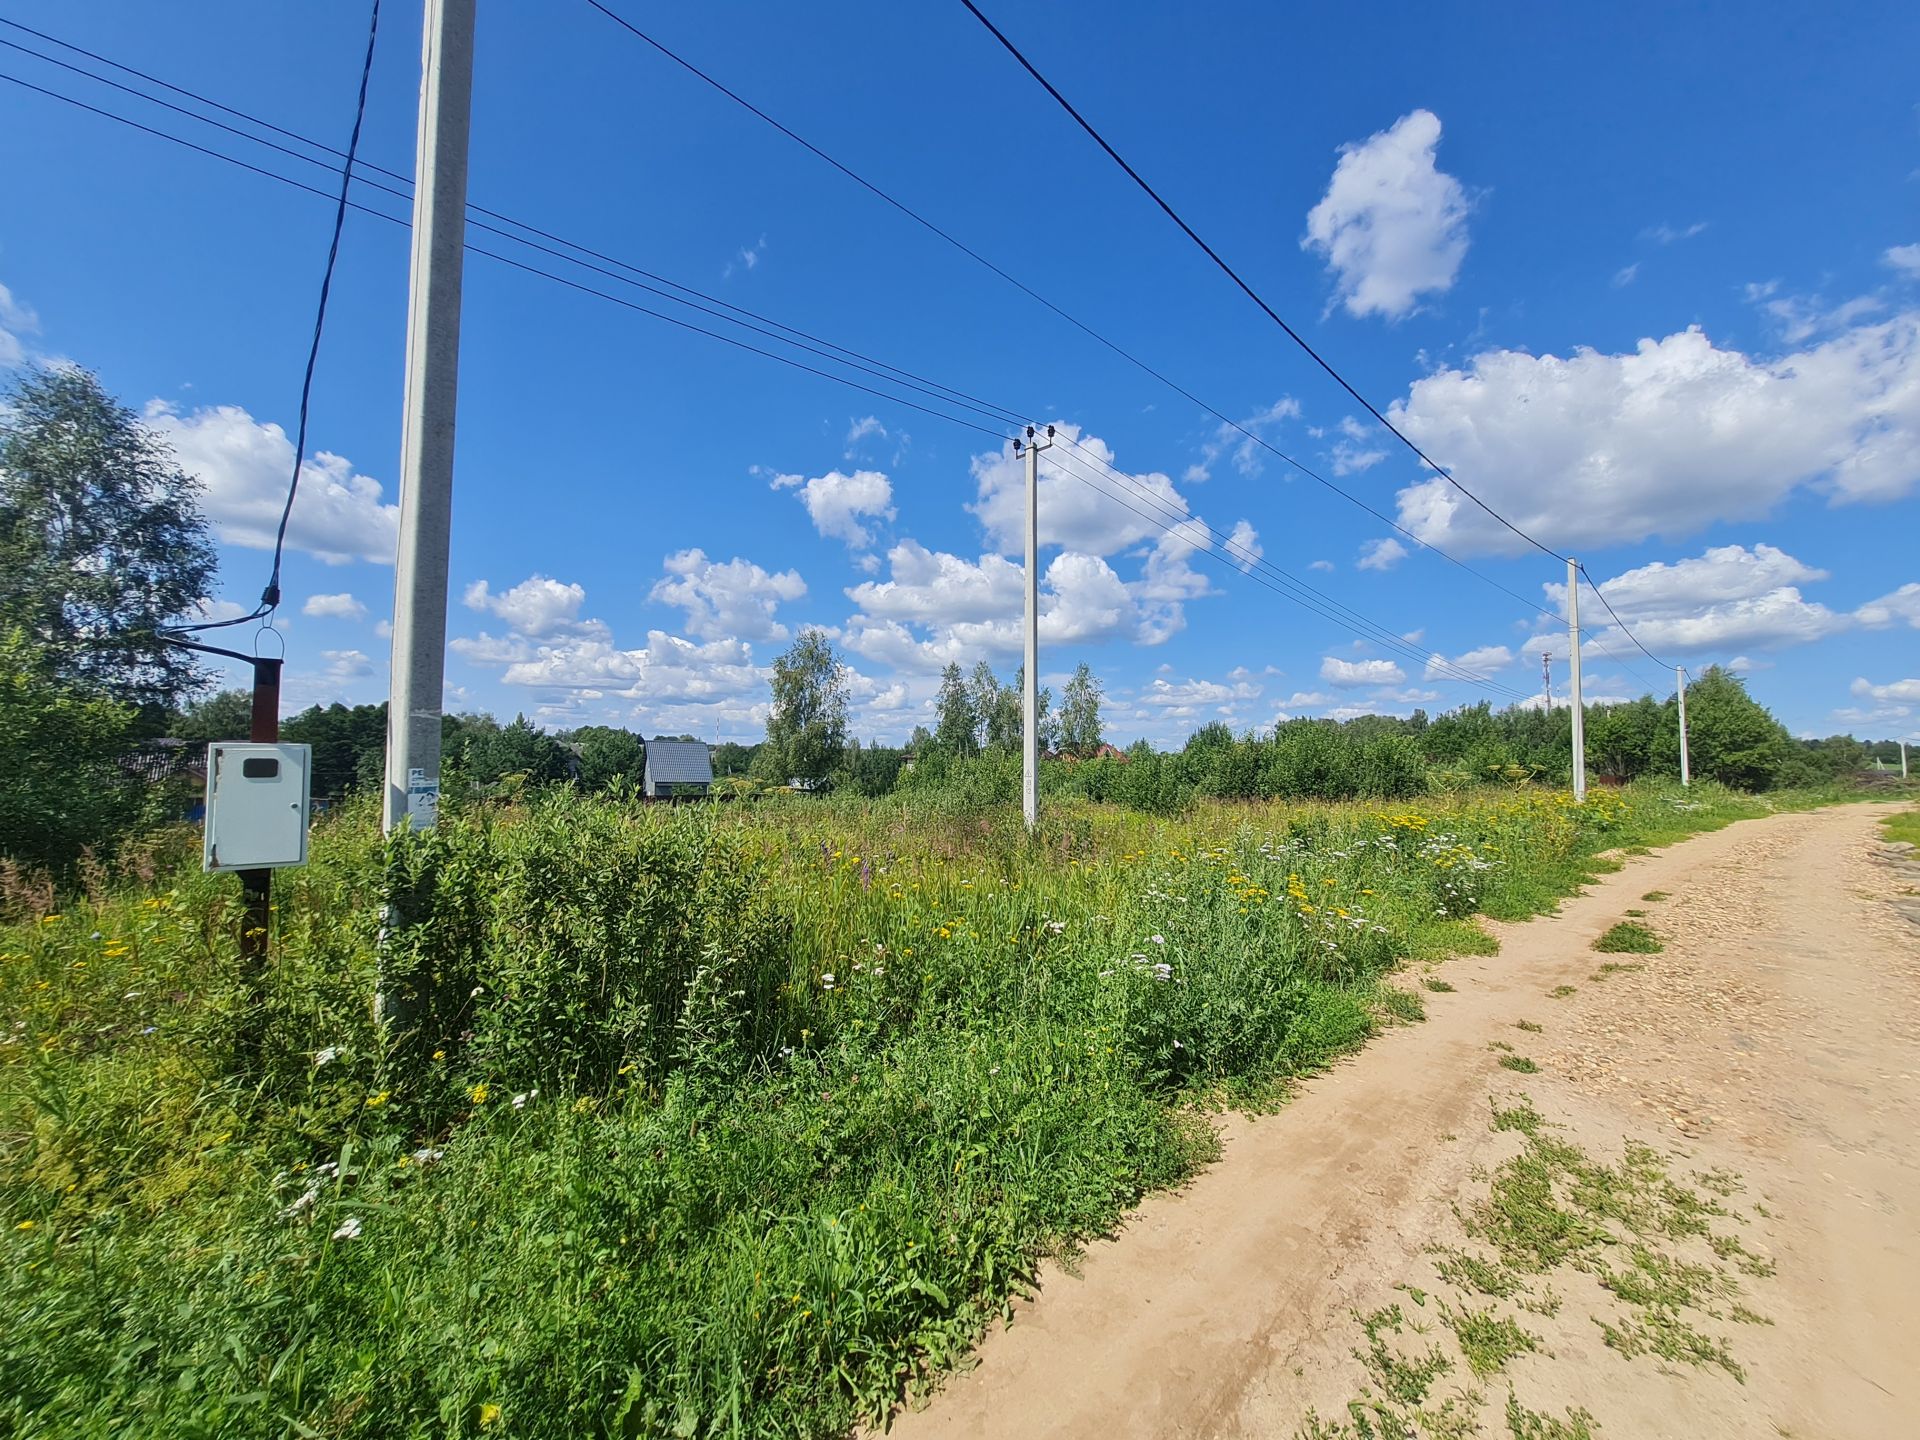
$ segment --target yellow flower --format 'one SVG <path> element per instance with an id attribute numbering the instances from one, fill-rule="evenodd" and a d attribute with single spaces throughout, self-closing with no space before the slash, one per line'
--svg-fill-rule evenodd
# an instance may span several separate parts
<path id="1" fill-rule="evenodd" d="M 488 1427 L 498 1422 L 502 1412 L 501 1407 L 498 1403 L 487 1402 L 480 1405 L 480 1423 L 482 1427 Z"/>
<path id="2" fill-rule="evenodd" d="M 490 1088 L 484 1081 L 472 1086 L 469 1092 L 471 1102 L 477 1105 L 485 1103 L 490 1093 Z"/>
<path id="3" fill-rule="evenodd" d="M 431 1058 L 436 1061 L 445 1059 L 445 1052 L 441 1049 L 437 1049 L 433 1053 Z"/>
<path id="4" fill-rule="evenodd" d="M 15 1228 L 19 1231 L 30 1231 L 36 1228 L 36 1222 L 30 1219 L 20 1222 Z"/>
<path id="5" fill-rule="evenodd" d="M 378 1108 L 384 1105 L 390 1097 L 390 1091 L 382 1091 L 368 1097 L 364 1103 L 366 1108 Z"/>

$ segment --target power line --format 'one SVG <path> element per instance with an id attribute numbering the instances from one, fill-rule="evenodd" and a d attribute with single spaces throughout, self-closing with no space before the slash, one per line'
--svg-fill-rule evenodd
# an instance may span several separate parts
<path id="1" fill-rule="evenodd" d="M 1649 659 L 1664 669 L 1674 668 L 1670 663 L 1653 654 L 1623 622 L 1597 583 L 1586 569 L 1582 562 L 1577 566 L 1578 572 L 1599 599 L 1616 626 Z"/>
<path id="2" fill-rule="evenodd" d="M 1279 448 L 1241 422 L 1235 420 L 1129 350 L 1069 312 L 918 211 L 903 202 L 617 13 L 601 0 L 586 0 L 587 4 L 682 69 L 768 125 L 918 225 L 1128 363 L 1257 446 L 1402 535 L 1533 610 L 1553 618 L 1549 610 L 1427 540 Z"/>
<path id="3" fill-rule="evenodd" d="M 1405 637 L 1286 571 L 1192 515 L 1181 511 L 1073 440 L 1057 436 L 1084 459 L 1073 459 L 1071 470 L 1061 463 L 1070 457 L 1062 455 L 1052 462 L 1060 473 L 1103 494 L 1168 535 L 1193 541 L 1180 535 L 1182 527 L 1193 527 L 1206 537 L 1208 544 L 1192 544 L 1192 548 L 1228 565 L 1289 600 L 1346 630 L 1354 631 L 1437 673 L 1439 677 L 1473 684 L 1522 699 L 1523 692 L 1487 676 L 1472 672 L 1409 642 Z M 1148 513 L 1099 483 L 1101 473 L 1110 477 L 1132 494 L 1160 510 L 1171 522 Z M 1212 554 L 1215 544 L 1228 558 Z M 1094 471 L 1095 479 L 1088 479 L 1084 471 Z"/>
<path id="4" fill-rule="evenodd" d="M 1567 557 L 1530 535 L 1479 497 L 1398 428 L 1268 304 L 1234 268 L 1172 207 L 1163 196 L 1133 167 L 972 0 L 960 0 L 965 7 L 1050 96 L 1192 242 L 1307 355 L 1347 393 L 1434 472 L 1517 537 L 1553 559 L 1566 563 Z M 1625 625 L 1589 574 L 1587 580 L 1620 630 L 1649 658 L 1661 663 Z"/>
<path id="5" fill-rule="evenodd" d="M 966 8 L 1067 113 L 1201 251 L 1305 353 L 1349 395 L 1431 469 L 1516 536 L 1552 558 L 1565 562 L 1566 557 L 1529 535 L 1457 480 L 1448 470 L 1429 457 L 1420 446 L 1401 431 L 1304 338 L 1298 333 L 1213 249 L 1063 95 L 971 0 L 960 0 Z"/>
<path id="6" fill-rule="evenodd" d="M 1189 514 L 1177 510 L 1078 441 L 1068 441 L 1069 447 L 1083 457 L 1070 468 L 1060 467 L 1060 473 L 1092 488 L 1167 534 L 1175 536 L 1182 525 L 1200 530 L 1209 543 L 1192 547 L 1212 555 L 1211 546 L 1216 545 L 1228 556 L 1238 556 L 1238 561 L 1214 554 L 1217 563 L 1229 564 L 1269 590 L 1344 629 L 1356 630 L 1417 663 L 1434 664 L 1434 657 L 1412 646 L 1393 631 L 1278 567 Z M 962 418 L 838 376 L 631 301 L 608 292 L 471 243 L 466 247 L 472 252 L 537 277 L 718 340 L 893 403 L 901 404 L 1002 441 L 1008 436 Z M 110 119 L 261 176 L 323 198 L 336 199 L 329 192 L 165 132 L 0 71 L 0 78 L 51 98 L 58 99 L 106 119 Z M 1517 696 L 1518 690 L 1443 660 L 1437 667 L 1443 676 Z M 1172 524 L 1139 508 L 1098 481 L 1078 472 L 1084 469 L 1107 474 L 1118 484 L 1172 518 Z M 348 200 L 346 206 L 406 229 L 408 221 L 369 206 Z M 300 159 L 309 159 L 271 142 L 260 141 L 279 152 Z M 404 192 L 375 183 L 373 189 L 401 197 Z M 578 265 L 583 263 L 537 245 L 533 247 Z M 218 126 L 226 131 L 257 140 L 227 126 Z M 529 243 L 511 235 L 505 236 L 519 244 Z M 289 131 L 278 131 L 298 140 L 302 138 Z M 228 111 L 247 119 L 244 112 Z M 599 267 L 584 266 L 593 271 Z"/>
<path id="7" fill-rule="evenodd" d="M 169 633 L 179 635 L 267 619 L 278 609 L 281 596 L 280 584 L 285 539 L 304 463 L 312 387 L 349 198 L 353 167 L 363 126 L 371 71 L 377 40 L 380 0 L 372 0 L 367 38 L 348 149 L 344 158 L 329 245 L 300 392 L 295 456 L 283 510 L 277 527 L 271 570 L 258 605 L 250 615 L 173 628 Z"/>

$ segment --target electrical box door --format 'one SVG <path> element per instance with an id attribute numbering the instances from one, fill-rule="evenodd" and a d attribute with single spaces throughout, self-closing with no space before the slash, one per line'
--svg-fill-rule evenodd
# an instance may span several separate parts
<path id="1" fill-rule="evenodd" d="M 248 742 L 215 742 L 208 749 L 204 867 L 212 872 L 297 866 L 306 863 L 310 804 L 311 752 L 310 745 Z"/>

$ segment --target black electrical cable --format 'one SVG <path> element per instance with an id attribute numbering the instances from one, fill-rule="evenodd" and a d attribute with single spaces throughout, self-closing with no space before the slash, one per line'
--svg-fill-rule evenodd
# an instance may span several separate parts
<path id="1" fill-rule="evenodd" d="M 601 0 L 586 0 L 587 4 L 688 73 L 770 126 L 870 193 L 1099 344 L 1252 443 L 1412 541 L 1528 607 L 1552 618 L 1552 612 L 1423 538 L 1356 495 L 1318 473 L 1085 322 L 1075 316 L 919 212 L 849 167 L 617 13 Z"/>
<path id="2" fill-rule="evenodd" d="M 1588 585 L 1599 599 L 1616 626 L 1649 659 L 1664 669 L 1674 668 L 1670 663 L 1653 654 L 1624 623 L 1599 586 L 1587 571 L 1584 564 L 1578 564 L 1576 568 L 1579 575 L 1585 578 Z"/>
<path id="3" fill-rule="evenodd" d="M 1065 438 L 1065 444 L 1083 457 L 1070 469 L 1063 467 L 1060 472 L 1097 491 L 1167 534 L 1176 534 L 1181 525 L 1196 527 L 1208 537 L 1208 545 L 1194 545 L 1196 549 L 1212 555 L 1211 545 L 1216 545 L 1229 556 L 1239 556 L 1237 560 L 1214 556 L 1216 562 L 1228 564 L 1285 599 L 1345 629 L 1358 630 L 1417 663 L 1433 664 L 1433 657 L 1409 645 L 1400 636 L 1348 606 L 1242 547 L 1189 514 L 1172 511 L 1163 499 L 1140 487 L 1136 481 L 1075 440 Z M 1002 432 L 992 430 L 961 418 L 846 379 L 674 317 L 499 253 L 471 244 L 466 247 L 474 253 L 581 292 L 733 345 L 882 399 L 901 404 L 1000 440 L 1009 438 Z M 101 117 L 115 120 L 155 137 L 172 141 L 198 153 L 233 164 L 250 172 L 324 198 L 337 198 L 330 193 L 124 117 L 0 72 L 0 77 L 51 98 L 60 99 Z M 1103 472 L 1135 495 L 1171 515 L 1173 524 L 1142 510 L 1105 486 L 1076 473 L 1082 466 Z M 1443 678 L 1454 679 L 1517 696 L 1521 693 L 1509 686 L 1443 661 L 1439 667 Z M 351 208 L 404 228 L 408 225 L 407 220 L 349 200 Z M 406 199 L 403 192 L 375 184 L 374 188 Z M 295 158 L 306 158 L 275 144 L 274 149 Z M 247 616 L 236 620 L 211 623 L 217 625 L 243 623 Z M 556 256 L 577 265 L 583 263 L 566 256 Z M 505 236 L 522 244 L 529 243 L 512 236 Z M 549 254 L 557 254 L 539 246 L 532 246 Z M 1276 584 L 1269 574 L 1282 583 Z"/>
<path id="4" fill-rule="evenodd" d="M 1564 563 L 1566 557 L 1525 532 L 1476 495 L 1400 430 L 1305 339 L 1298 333 L 1213 249 L 1062 94 L 971 0 L 960 0 L 965 7 L 1066 112 L 1200 250 L 1304 352 L 1350 396 L 1433 471 L 1516 536 L 1543 553 Z"/>

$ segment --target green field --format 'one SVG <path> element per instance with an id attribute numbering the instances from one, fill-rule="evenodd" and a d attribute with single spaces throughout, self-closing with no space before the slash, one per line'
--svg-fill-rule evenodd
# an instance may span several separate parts
<path id="1" fill-rule="evenodd" d="M 961 1355 L 1043 1257 L 1104 1231 L 1144 1192 L 1179 1181 L 1212 1155 L 1209 1106 L 1280 1104 L 1290 1083 L 1419 1009 L 1418 990 L 1381 984 L 1402 961 L 1489 948 L 1471 917 L 1536 914 L 1607 866 L 1598 853 L 1670 840 L 1807 799 L 1755 801 L 1709 785 L 1596 790 L 1588 802 L 1524 785 L 1380 806 L 1218 804 L 1165 820 L 1082 802 L 1056 807 L 1033 839 L 1001 807 L 796 800 L 670 810 L 555 791 L 520 804 L 473 807 L 386 853 L 365 805 L 317 826 L 310 866 L 280 875 L 274 960 L 256 995 L 236 964 L 237 884 L 199 873 L 196 840 L 183 832 L 131 851 L 60 904 L 12 871 L 0 877 L 0 1234 L 0 1432 L 52 1436 L 826 1435 L 875 1416 Z M 389 1044 L 371 1020 L 387 899 L 431 920 L 388 954 L 386 984 L 418 1021 Z"/>

